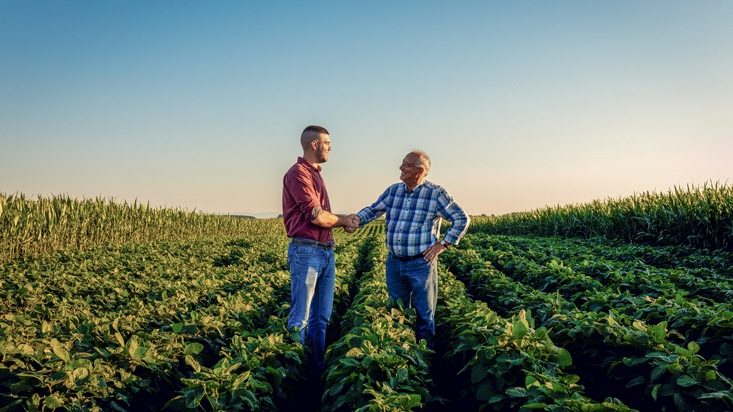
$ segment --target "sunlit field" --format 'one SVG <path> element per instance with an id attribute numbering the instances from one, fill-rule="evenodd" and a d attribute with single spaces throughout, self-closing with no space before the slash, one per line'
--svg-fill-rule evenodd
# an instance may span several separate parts
<path id="1" fill-rule="evenodd" d="M 440 255 L 436 350 L 414 340 L 414 311 L 397 307 L 387 300 L 384 265 L 386 254 L 384 221 L 378 220 L 350 235 L 335 229 L 337 273 L 334 312 L 329 329 L 326 371 L 319 382 L 308 378 L 308 353 L 286 328 L 290 294 L 286 236 L 281 219 L 245 219 L 97 199 L 81 200 L 58 197 L 31 199 L 21 195 L 0 195 L 0 410 L 281 410 L 364 411 L 553 410 L 725 411 L 733 409 L 733 191 L 729 185 L 714 184 L 578 205 L 561 206 L 503 216 L 476 216 L 462 243 Z"/>

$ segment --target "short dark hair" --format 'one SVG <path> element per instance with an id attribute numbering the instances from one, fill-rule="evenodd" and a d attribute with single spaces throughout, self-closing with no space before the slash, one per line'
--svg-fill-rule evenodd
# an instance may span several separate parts
<path id="1" fill-rule="evenodd" d="M 316 139 L 322 134 L 329 135 L 331 134 L 323 127 L 315 125 L 310 125 L 305 128 L 302 133 L 300 139 L 302 147 L 305 149 L 310 142 Z"/>
<path id="2" fill-rule="evenodd" d="M 311 126 L 307 126 L 303 131 L 303 134 L 310 132 L 314 132 L 318 134 L 330 134 L 325 128 L 320 126 L 314 125 L 309 125 Z"/>

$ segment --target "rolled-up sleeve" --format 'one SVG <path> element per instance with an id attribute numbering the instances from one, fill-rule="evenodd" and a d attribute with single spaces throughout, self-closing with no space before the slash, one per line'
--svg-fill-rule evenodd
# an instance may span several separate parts
<path id="1" fill-rule="evenodd" d="M 313 219 L 312 212 L 315 207 L 321 207 L 319 197 L 315 191 L 312 176 L 308 171 L 298 167 L 293 173 L 285 175 L 284 184 L 291 196 L 297 206 L 297 210 L 309 221 Z"/>

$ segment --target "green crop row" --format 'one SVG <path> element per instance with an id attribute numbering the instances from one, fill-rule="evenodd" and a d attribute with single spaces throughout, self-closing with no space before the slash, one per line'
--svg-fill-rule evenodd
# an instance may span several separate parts
<path id="1" fill-rule="evenodd" d="M 497 310 L 508 313 L 524 310 L 531 311 L 544 327 L 548 329 L 553 339 L 583 361 L 584 369 L 578 372 L 592 393 L 609 393 L 645 410 L 651 408 L 687 410 L 691 407 L 713 410 L 727 410 L 732 400 L 731 381 L 717 369 L 718 360 L 707 360 L 699 354 L 700 346 L 696 341 L 689 341 L 683 346 L 672 342 L 682 337 L 675 331 L 668 330 L 668 319 L 653 318 L 658 323 L 647 323 L 636 318 L 641 314 L 627 314 L 601 302 L 604 294 L 607 300 L 618 299 L 617 305 L 622 306 L 628 295 L 619 295 L 600 287 L 597 281 L 576 276 L 567 268 L 557 264 L 540 265 L 519 259 L 500 260 L 498 271 L 491 262 L 484 261 L 481 255 L 501 252 L 476 249 L 467 251 L 453 250 L 445 258 L 452 270 L 470 284 L 473 292 Z M 596 306 L 591 310 L 582 310 L 572 302 L 592 298 Z M 590 287 L 587 293 L 582 292 L 584 283 Z"/>
<path id="2" fill-rule="evenodd" d="M 551 340 L 549 330 L 543 327 L 536 328 L 533 319 L 523 309 L 509 318 L 503 318 L 489 308 L 484 302 L 472 300 L 463 285 L 451 273 L 441 272 L 440 289 L 445 304 L 439 307 L 438 313 L 445 335 L 441 340 L 447 344 L 446 362 L 462 366 L 456 376 L 467 375 L 468 381 L 463 386 L 470 389 L 464 391 L 464 396 L 471 394 L 476 398 L 480 409 L 507 410 L 523 410 L 534 409 L 556 411 L 595 411 L 632 410 L 616 399 L 607 398 L 601 403 L 584 396 L 584 387 L 578 383 L 579 377 L 568 372 L 573 364 L 571 354 Z M 467 407 L 473 410 L 477 405 L 469 403 Z"/>
<path id="3" fill-rule="evenodd" d="M 367 263 L 362 269 L 366 269 L 356 281 L 357 293 L 343 317 L 341 338 L 329 346 L 327 354 L 326 389 L 323 396 L 325 410 L 385 411 L 410 410 L 425 405 L 430 396 L 428 389 L 430 382 L 429 366 L 425 358 L 428 351 L 424 341 L 417 343 L 412 329 L 414 325 L 409 315 L 415 313 L 399 309 L 388 301 L 384 276 L 384 264 L 387 248 L 371 237 L 367 242 L 368 252 L 363 258 Z"/>
<path id="4" fill-rule="evenodd" d="M 682 268 L 703 270 L 707 271 L 704 277 L 733 279 L 733 254 L 720 250 L 697 249 L 686 246 L 671 246 L 631 244 L 619 241 L 599 238 L 574 238 L 533 236 L 493 235 L 472 237 L 478 243 L 473 246 L 484 248 L 491 247 L 516 254 L 525 253 L 527 257 L 537 261 L 543 260 L 559 259 L 565 261 L 589 261 L 638 263 L 659 268 Z"/>
<path id="5" fill-rule="evenodd" d="M 0 280 L 4 293 L 0 324 L 0 405 L 8 409 L 125 410 L 159 406 L 180 394 L 187 408 L 206 399 L 210 408 L 224 409 L 257 399 L 257 408 L 271 404 L 278 395 L 276 383 L 291 374 L 292 365 L 273 370 L 270 346 L 281 347 L 281 357 L 298 359 L 303 349 L 290 343 L 279 320 L 288 309 L 281 307 L 289 292 L 289 275 L 271 253 L 284 254 L 284 239 L 258 237 L 256 243 L 246 239 L 226 239 L 105 246 L 83 250 L 66 250 L 30 259 L 17 259 L 0 265 Z M 225 369 L 227 378 L 247 374 L 235 386 L 243 390 L 224 402 L 212 390 L 211 375 L 222 377 Z M 258 355 L 265 364 L 252 365 Z M 246 352 L 249 360 L 240 359 Z"/>
<path id="6" fill-rule="evenodd" d="M 733 289 L 732 284 L 727 275 L 720 275 L 709 269 L 684 267 L 661 269 L 628 258 L 623 261 L 610 261 L 602 258 L 598 261 L 591 262 L 592 254 L 584 251 L 584 247 L 555 239 L 512 240 L 528 244 L 526 251 L 516 248 L 490 236 L 478 236 L 470 235 L 466 242 L 499 269 L 516 280 L 543 291 L 558 293 L 582 310 L 592 312 L 611 311 L 653 324 L 664 321 L 686 345 L 692 341 L 701 346 L 701 354 L 720 361 L 721 371 L 730 376 L 732 366 L 728 359 L 733 349 L 731 336 L 733 332 L 733 308 L 728 301 Z M 606 246 L 606 253 L 610 254 L 614 247 Z M 716 270 L 727 273 L 724 268 Z"/>

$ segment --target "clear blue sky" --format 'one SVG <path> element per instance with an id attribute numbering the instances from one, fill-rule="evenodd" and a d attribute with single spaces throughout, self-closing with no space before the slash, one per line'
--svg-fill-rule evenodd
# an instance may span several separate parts
<path id="1" fill-rule="evenodd" d="M 462 1 L 277 2 L 247 1 L 70 1 L 2 0 L 0 12 L 0 192 L 33 195 L 65 194 L 80 198 L 101 197 L 216 213 L 280 213 L 282 175 L 302 152 L 297 139 L 305 125 L 318 124 L 330 129 L 333 151 L 323 170 L 335 212 L 353 212 L 375 200 L 387 186 L 398 181 L 400 160 L 412 149 L 426 150 L 434 163 L 429 179 L 445 187 L 470 214 L 499 214 L 629 195 L 712 181 L 733 183 L 733 1 Z"/>

